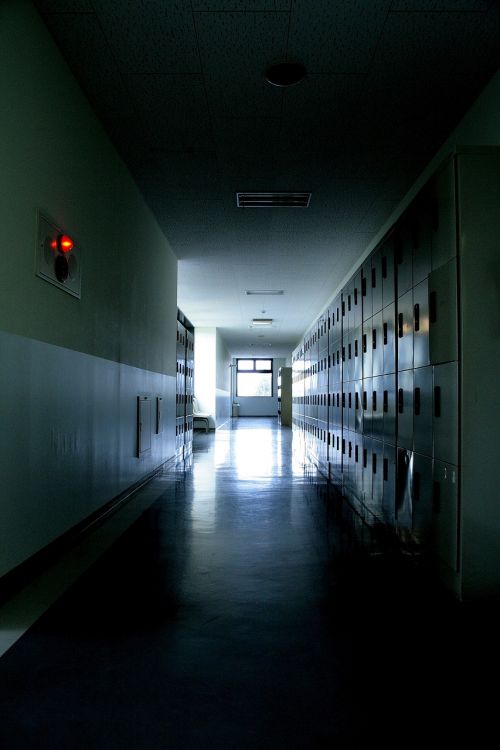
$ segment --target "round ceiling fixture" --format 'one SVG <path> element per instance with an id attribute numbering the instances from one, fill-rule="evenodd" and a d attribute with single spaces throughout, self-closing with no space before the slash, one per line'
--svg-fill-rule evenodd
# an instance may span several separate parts
<path id="1" fill-rule="evenodd" d="M 306 68 L 302 63 L 292 62 L 282 62 L 269 66 L 266 70 L 265 75 L 266 79 L 270 84 L 281 87 L 285 87 L 295 85 L 305 78 L 306 74 Z"/>

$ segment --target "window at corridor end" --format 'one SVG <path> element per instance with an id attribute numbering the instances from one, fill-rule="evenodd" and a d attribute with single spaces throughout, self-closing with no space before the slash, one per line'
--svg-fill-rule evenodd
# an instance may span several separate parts
<path id="1" fill-rule="evenodd" d="M 273 363 L 272 359 L 246 359 L 237 359 L 236 378 L 236 391 L 237 397 L 272 397 L 273 393 Z"/>

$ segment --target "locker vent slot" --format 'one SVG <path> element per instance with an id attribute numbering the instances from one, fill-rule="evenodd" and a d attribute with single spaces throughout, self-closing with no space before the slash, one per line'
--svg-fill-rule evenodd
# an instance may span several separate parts
<path id="1" fill-rule="evenodd" d="M 311 192 L 237 192 L 237 207 L 267 208 L 280 207 L 301 207 L 305 208 L 309 207 L 311 196 Z"/>

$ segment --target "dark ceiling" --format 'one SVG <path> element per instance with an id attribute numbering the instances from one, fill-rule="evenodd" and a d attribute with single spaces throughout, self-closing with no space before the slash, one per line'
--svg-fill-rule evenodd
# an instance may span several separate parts
<path id="1" fill-rule="evenodd" d="M 289 351 L 478 94 L 500 66 L 500 3 L 484 0 L 150 0 L 36 0 L 37 7 L 93 107 L 130 170 L 179 259 L 179 304 L 195 325 L 218 326 L 233 353 L 241 353 L 250 345 Z M 313 191 L 308 209 L 237 209 L 236 191 L 283 190 Z M 264 78 L 265 67 L 285 59 L 305 63 L 307 79 L 286 90 L 271 86 Z M 275 322 L 271 330 L 259 334 L 247 325 L 263 309 Z M 245 297 L 247 288 L 282 288 L 286 294 L 273 298 Z"/>

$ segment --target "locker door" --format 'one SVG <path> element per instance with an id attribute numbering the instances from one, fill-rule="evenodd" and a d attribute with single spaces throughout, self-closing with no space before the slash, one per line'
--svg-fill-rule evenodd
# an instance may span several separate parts
<path id="1" fill-rule="evenodd" d="M 431 249 L 432 269 L 437 269 L 456 256 L 457 241 L 456 234 L 455 189 L 454 160 L 450 159 L 439 171 L 432 180 L 430 188 L 433 205 Z"/>
<path id="2" fill-rule="evenodd" d="M 382 295 L 383 307 L 387 307 L 387 305 L 392 304 L 395 300 L 395 280 L 394 257 L 394 247 L 395 235 L 393 232 L 384 242 L 381 251 L 381 263 L 382 285 Z"/>
<path id="3" fill-rule="evenodd" d="M 398 385 L 397 404 L 398 424 L 397 445 L 410 451 L 413 449 L 413 370 L 407 370 L 402 372 L 398 373 Z"/>
<path id="4" fill-rule="evenodd" d="M 456 466 L 434 460 L 433 475 L 433 500 L 432 533 L 431 547 L 436 554 L 454 570 L 458 570 L 458 470 Z"/>
<path id="5" fill-rule="evenodd" d="M 396 417 L 396 374 L 383 375 L 382 409 L 383 411 L 383 432 L 384 440 L 393 445 L 396 445 L 396 426 L 397 422 Z"/>
<path id="6" fill-rule="evenodd" d="M 432 219 L 431 198 L 427 189 L 423 190 L 416 200 L 415 213 L 416 224 L 415 243 L 413 254 L 413 284 L 415 286 L 428 277 L 431 270 Z"/>
<path id="7" fill-rule="evenodd" d="M 363 377 L 372 377 L 372 361 L 373 345 L 372 340 L 373 322 L 373 318 L 370 318 L 363 322 L 362 333 L 362 351 L 363 373 Z"/>
<path id="8" fill-rule="evenodd" d="M 363 265 L 361 271 L 362 306 L 362 317 L 363 321 L 371 318 L 373 314 L 372 294 L 371 277 L 371 261 L 369 258 Z"/>
<path id="9" fill-rule="evenodd" d="M 372 289 L 372 303 L 373 315 L 381 311 L 382 307 L 383 284 L 382 275 L 382 259 L 381 250 L 379 247 L 373 254 L 371 258 L 371 279 L 370 281 Z"/>
<path id="10" fill-rule="evenodd" d="M 413 471 L 412 494 L 413 507 L 412 520 L 412 532 L 417 542 L 426 546 L 430 545 L 431 539 L 433 512 L 433 464 L 432 459 L 428 456 L 424 456 L 414 453 L 413 460 Z"/>
<path id="11" fill-rule="evenodd" d="M 414 450 L 418 453 L 431 457 L 433 449 L 433 368 L 429 366 L 414 370 L 414 416 L 413 423 L 414 445 Z"/>
<path id="12" fill-rule="evenodd" d="M 382 469 L 383 477 L 383 487 L 382 504 L 384 521 L 389 524 L 393 525 L 395 521 L 396 503 L 396 448 L 392 445 L 384 443 L 383 452 L 383 465 Z"/>
<path id="13" fill-rule="evenodd" d="M 361 463 L 362 463 L 362 496 L 364 505 L 368 508 L 371 508 L 372 488 L 372 438 L 363 435 Z"/>
<path id="14" fill-rule="evenodd" d="M 429 351 L 429 320 L 428 297 L 428 280 L 426 279 L 416 286 L 413 290 L 414 322 L 414 342 L 413 346 L 414 352 L 414 368 L 421 367 L 430 364 Z"/>
<path id="15" fill-rule="evenodd" d="M 413 285 L 412 274 L 412 254 L 413 235 L 412 216 L 408 212 L 400 221 L 396 229 L 394 250 L 395 254 L 396 285 L 397 295 L 399 297 L 411 289 Z"/>
<path id="16" fill-rule="evenodd" d="M 372 378 L 372 434 L 374 438 L 382 439 L 384 434 L 384 398 L 383 394 L 384 388 L 384 376 L 378 376 Z"/>
<path id="17" fill-rule="evenodd" d="M 398 366 L 398 370 L 405 370 L 413 368 L 413 293 L 411 289 L 404 295 L 398 299 L 397 316 L 397 335 L 398 339 L 397 343 L 398 351 L 397 356 Z"/>
<path id="18" fill-rule="evenodd" d="M 383 462 L 384 454 L 382 441 L 374 439 L 372 441 L 371 463 L 372 473 L 372 501 L 371 508 L 373 513 L 379 518 L 383 518 Z"/>
<path id="19" fill-rule="evenodd" d="M 362 403 L 363 435 L 372 435 L 372 405 L 373 383 L 373 379 L 371 378 L 364 378 L 362 382 L 363 386 L 362 395 Z"/>
<path id="20" fill-rule="evenodd" d="M 384 371 L 383 362 L 384 339 L 383 332 L 383 315 L 381 310 L 375 315 L 373 316 L 372 333 L 372 372 L 373 376 L 382 375 Z"/>
<path id="21" fill-rule="evenodd" d="M 362 329 L 359 325 L 352 333 L 353 361 L 352 376 L 352 380 L 357 380 L 362 378 Z"/>
<path id="22" fill-rule="evenodd" d="M 397 453 L 396 484 L 396 521 L 398 528 L 410 531 L 412 527 L 412 492 L 413 470 L 413 453 L 404 449 L 398 448 Z"/>
<path id="23" fill-rule="evenodd" d="M 456 362 L 438 365 L 433 368 L 433 424 L 434 446 L 434 458 L 452 464 L 458 464 L 458 366 Z"/>
<path id="24" fill-rule="evenodd" d="M 352 308 L 353 314 L 352 319 L 354 328 L 360 327 L 362 323 L 362 299 L 361 276 L 361 271 L 359 271 L 354 275 L 353 282 L 353 293 Z"/>
<path id="25" fill-rule="evenodd" d="M 435 364 L 456 360 L 458 355 L 457 316 L 457 282 L 456 259 L 452 259 L 447 264 L 432 272 L 429 277 L 429 333 L 430 363 Z"/>
<path id="26" fill-rule="evenodd" d="M 361 379 L 354 381 L 354 428 L 356 432 L 361 434 L 363 431 L 363 412 L 362 408 L 363 390 L 363 382 Z"/>
<path id="27" fill-rule="evenodd" d="M 383 309 L 382 314 L 382 332 L 383 354 L 383 372 L 386 374 L 396 372 L 395 347 L 395 305 L 391 304 Z"/>

